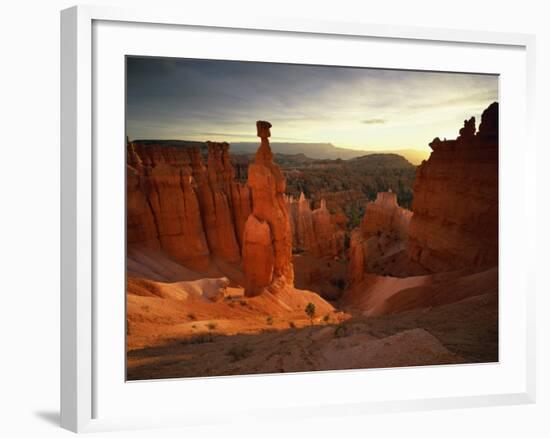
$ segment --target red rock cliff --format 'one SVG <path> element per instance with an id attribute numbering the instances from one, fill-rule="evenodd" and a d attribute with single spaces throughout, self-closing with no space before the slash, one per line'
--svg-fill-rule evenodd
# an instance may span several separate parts
<path id="1" fill-rule="evenodd" d="M 294 249 L 295 248 L 306 251 L 315 257 L 332 257 L 340 255 L 344 249 L 345 224 L 346 220 L 345 215 L 341 214 L 331 214 L 327 208 L 326 203 L 322 198 L 320 208 L 311 210 L 309 202 L 302 192 L 298 200 L 291 197 L 286 197 L 286 206 L 290 217 Z"/>
<path id="2" fill-rule="evenodd" d="M 252 192 L 253 210 L 245 223 L 243 238 L 243 267 L 246 280 L 246 294 L 250 296 L 257 295 L 265 288 L 275 283 L 279 285 L 293 285 L 292 246 L 292 237 L 289 216 L 286 208 L 284 195 L 286 183 L 285 179 L 279 167 L 273 163 L 273 157 L 269 143 L 270 130 L 271 126 L 270 122 L 257 121 L 257 127 L 258 135 L 261 139 L 261 144 L 256 154 L 254 163 L 249 166 L 248 175 L 248 184 Z"/>
<path id="3" fill-rule="evenodd" d="M 465 121 L 457 140 L 441 140 L 437 137 L 430 145 L 432 151 L 430 158 L 419 166 L 413 188 L 414 194 L 412 209 L 414 213 L 410 224 L 408 253 L 411 259 L 433 272 L 469 267 L 478 267 L 496 265 L 498 260 L 498 103 L 494 102 L 483 112 L 479 130 L 476 134 L 475 118 Z"/>
<path id="4" fill-rule="evenodd" d="M 241 261 L 240 246 L 246 218 L 251 210 L 251 201 L 248 187 L 234 180 L 234 171 L 230 163 L 227 143 L 212 143 L 208 142 L 208 166 L 204 165 L 199 149 L 136 144 L 128 143 L 127 166 L 127 220 L 128 244 L 137 244 L 162 249 L 186 266 L 201 269 L 206 269 L 211 256 L 233 263 Z"/>
<path id="5" fill-rule="evenodd" d="M 208 263 L 209 250 L 204 231 L 193 176 L 193 166 L 195 150 L 191 150 L 129 144 L 128 149 L 127 196 L 127 244 L 141 243 L 151 247 L 161 248 L 183 264 L 200 269 L 205 268 Z"/>

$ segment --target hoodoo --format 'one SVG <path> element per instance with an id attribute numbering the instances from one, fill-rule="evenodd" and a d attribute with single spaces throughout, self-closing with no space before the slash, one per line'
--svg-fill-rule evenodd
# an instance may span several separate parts
<path id="1" fill-rule="evenodd" d="M 341 255 L 344 250 L 345 232 L 345 225 L 346 219 L 343 214 L 331 214 L 327 208 L 325 200 L 321 199 L 319 208 L 311 210 L 308 198 L 302 192 L 297 200 L 291 196 L 286 197 L 286 205 L 290 217 L 293 241 L 294 248 L 305 251 L 317 258 L 328 257 L 333 257 Z"/>
<path id="2" fill-rule="evenodd" d="M 243 266 L 246 282 L 246 295 L 251 296 L 259 294 L 265 288 L 271 285 L 293 285 L 292 244 L 291 228 L 284 195 L 286 186 L 285 178 L 279 167 L 273 163 L 273 156 L 269 142 L 271 123 L 264 121 L 256 122 L 258 136 L 261 140 L 261 144 L 256 154 L 254 163 L 249 166 L 248 175 L 248 185 L 252 193 L 252 201 L 253 209 L 245 224 L 243 239 Z M 257 274 L 259 261 L 268 266 L 262 266 L 262 275 Z"/>

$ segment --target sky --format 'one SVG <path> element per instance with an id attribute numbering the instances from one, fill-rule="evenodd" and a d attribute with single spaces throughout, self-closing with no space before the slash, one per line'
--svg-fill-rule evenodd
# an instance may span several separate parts
<path id="1" fill-rule="evenodd" d="M 478 125 L 483 109 L 498 98 L 498 77 L 489 75 L 283 64 L 229 61 L 128 57 L 127 62 L 127 133 L 130 139 L 169 139 L 228 142 L 257 141 L 255 123 L 258 119 L 272 122 L 271 142 L 307 142 L 330 143 L 336 146 L 362 150 L 387 150 L 409 148 L 425 150 L 434 137 L 455 138 L 465 119 L 474 116 Z"/>

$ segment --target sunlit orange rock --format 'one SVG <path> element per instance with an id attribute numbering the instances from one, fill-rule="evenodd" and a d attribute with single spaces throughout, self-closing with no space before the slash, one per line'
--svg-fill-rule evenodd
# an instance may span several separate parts
<path id="1" fill-rule="evenodd" d="M 270 285 L 273 279 L 274 265 L 274 248 L 270 225 L 266 222 L 260 220 L 253 214 L 248 217 L 245 227 L 243 239 L 243 266 L 247 283 L 247 295 L 252 296 L 260 293 L 262 289 Z"/>
<path id="2" fill-rule="evenodd" d="M 235 173 L 230 161 L 228 143 L 208 143 L 208 162 L 204 164 L 199 147 L 173 147 L 162 145 L 128 144 L 127 157 L 128 170 L 127 187 L 127 215 L 128 243 L 144 245 L 156 249 L 161 248 L 186 266 L 204 270 L 212 258 L 235 264 L 241 262 L 241 244 L 245 221 L 252 210 L 250 192 L 247 185 L 235 181 Z"/>
<path id="3" fill-rule="evenodd" d="M 175 151 L 153 146 L 145 148 L 138 145 L 128 144 L 127 213 L 128 244 L 138 243 L 156 248 L 161 248 L 183 264 L 201 269 L 207 267 L 209 252 L 200 215 L 199 205 L 192 175 L 190 151 Z"/>
<path id="4" fill-rule="evenodd" d="M 240 249 L 238 245 L 231 211 L 229 187 L 228 179 L 233 177 L 231 165 L 224 159 L 228 148 L 228 143 L 212 143 L 208 142 L 208 167 L 203 164 L 200 155 L 197 150 L 194 159 L 193 174 L 196 184 L 202 219 L 209 248 L 212 255 L 232 263 L 240 262 Z"/>
<path id="5" fill-rule="evenodd" d="M 302 192 L 297 200 L 291 197 L 287 197 L 285 198 L 287 209 L 289 213 L 293 235 L 293 245 L 296 249 L 301 250 L 318 253 L 318 245 L 315 236 L 313 221 L 313 217 L 309 202 Z"/>
<path id="6" fill-rule="evenodd" d="M 230 253 L 230 258 L 234 258 L 234 254 L 233 234 L 235 235 L 237 246 L 241 246 L 244 229 L 244 225 L 251 211 L 251 200 L 250 191 L 247 185 L 240 183 L 235 180 L 235 171 L 231 162 L 229 151 L 229 146 L 226 142 L 222 143 L 207 142 L 208 148 L 208 163 L 207 167 L 209 184 L 211 189 L 215 192 L 223 194 L 227 201 L 234 230 L 228 230 L 226 225 L 222 225 L 222 231 L 230 234 L 225 238 L 230 240 L 233 247 Z M 228 222 L 228 218 L 224 218 L 224 222 Z M 222 214 L 226 215 L 226 211 Z"/>
<path id="7" fill-rule="evenodd" d="M 252 210 L 252 200 L 250 190 L 248 185 L 235 182 L 231 187 L 232 210 L 235 223 L 235 230 L 240 248 L 242 249 L 243 235 L 246 221 Z"/>
<path id="8" fill-rule="evenodd" d="M 263 269 L 255 259 L 249 255 L 255 253 L 247 248 L 253 244 L 246 239 L 253 233 L 247 229 L 251 227 L 259 229 L 258 223 L 269 225 L 272 241 L 272 245 L 263 249 L 266 254 L 262 255 L 259 260 L 269 259 L 269 251 L 273 252 L 272 280 L 280 284 L 293 285 L 292 246 L 292 233 L 284 196 L 286 181 L 279 167 L 273 163 L 273 157 L 269 143 L 270 130 L 271 126 L 270 122 L 257 121 L 257 132 L 261 140 L 261 144 L 256 154 L 254 163 L 249 166 L 248 175 L 248 185 L 252 191 L 253 219 L 249 217 L 245 225 L 243 243 L 243 267 L 246 279 L 246 293 L 251 296 L 261 292 L 261 288 L 267 286 L 263 281 L 259 281 L 254 271 L 259 268 Z M 261 279 L 268 278 L 262 274 Z M 265 231 L 261 234 L 265 237 Z M 258 251 L 259 246 L 255 245 Z M 261 227 L 265 229 L 265 225 Z"/>
<path id="9" fill-rule="evenodd" d="M 143 170 L 142 161 L 134 149 L 134 145 L 128 142 L 127 147 L 126 195 L 127 211 L 126 223 L 127 225 L 127 244 L 140 243 L 146 247 L 154 249 L 160 248 L 160 244 L 157 227 L 145 191 L 145 182 L 142 174 Z"/>

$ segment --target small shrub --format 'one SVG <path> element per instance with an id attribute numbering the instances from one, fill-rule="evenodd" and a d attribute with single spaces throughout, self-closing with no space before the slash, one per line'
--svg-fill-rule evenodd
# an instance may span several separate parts
<path id="1" fill-rule="evenodd" d="M 214 330 L 217 326 L 217 324 L 212 322 L 211 322 L 207 324 L 207 328 L 210 330 Z"/>
<path id="2" fill-rule="evenodd" d="M 266 319 L 266 323 L 269 325 L 272 325 L 274 321 L 273 322 L 273 318 L 272 316 L 268 316 Z"/>
<path id="3" fill-rule="evenodd" d="M 193 313 L 189 313 L 188 312 L 187 317 L 189 320 L 193 320 L 193 321 L 197 319 L 195 314 Z"/>
<path id="4" fill-rule="evenodd" d="M 289 322 L 289 327 L 292 328 L 296 328 L 296 324 L 292 321 Z"/>
<path id="5" fill-rule="evenodd" d="M 313 318 L 315 315 L 316 308 L 314 304 L 310 302 L 309 301 L 305 308 L 305 312 L 309 318 L 310 320 L 310 325 L 314 324 L 313 323 Z"/>
<path id="6" fill-rule="evenodd" d="M 329 322 L 330 320 L 330 316 L 331 315 L 327 314 L 323 317 L 323 321 L 325 322 Z"/>
<path id="7" fill-rule="evenodd" d="M 240 300 L 239 303 L 241 306 L 247 306 L 248 304 L 246 301 Z"/>
<path id="8" fill-rule="evenodd" d="M 247 357 L 252 353 L 252 349 L 245 345 L 236 345 L 234 346 L 228 350 L 226 354 L 231 357 L 232 361 L 235 362 L 243 359 Z"/>

